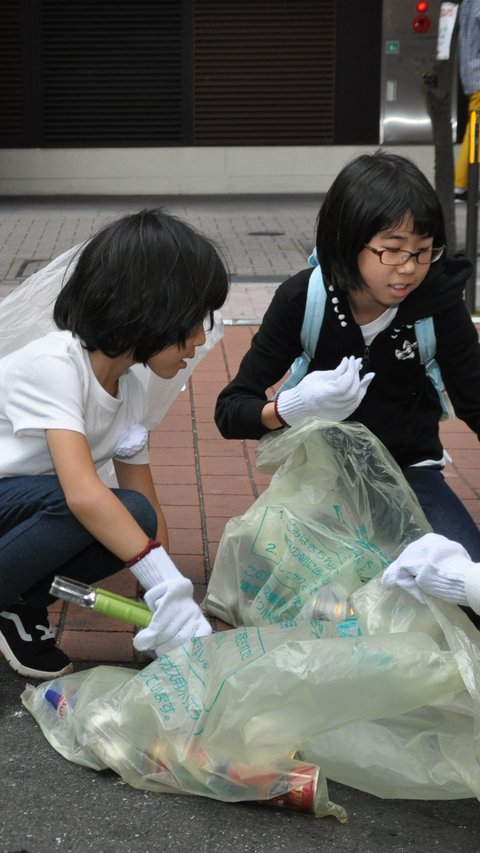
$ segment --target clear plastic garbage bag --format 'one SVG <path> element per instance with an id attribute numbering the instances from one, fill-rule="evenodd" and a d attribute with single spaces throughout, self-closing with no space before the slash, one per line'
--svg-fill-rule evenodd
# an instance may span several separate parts
<path id="1" fill-rule="evenodd" d="M 132 786 L 159 792 L 184 792 L 229 802 L 257 801 L 301 807 L 319 816 L 333 815 L 345 821 L 345 810 L 328 798 L 327 776 L 382 796 L 454 798 L 480 796 L 478 733 L 478 650 L 474 644 L 476 630 L 456 606 L 443 604 L 439 611 L 421 605 L 401 589 L 384 590 L 375 578 L 351 598 L 356 614 L 343 623 L 303 621 L 300 625 L 240 628 L 196 639 L 158 658 L 141 671 L 103 666 L 25 689 L 22 699 L 51 743 L 66 759 L 98 769 L 111 768 Z M 378 618 L 386 609 L 395 615 Z M 369 611 L 373 608 L 377 615 L 370 621 Z M 377 633 L 367 634 L 371 622 Z"/>
<path id="2" fill-rule="evenodd" d="M 222 535 L 203 606 L 206 611 L 232 625 L 264 625 L 277 622 L 293 624 L 299 619 L 329 617 L 334 613 L 345 616 L 344 603 L 348 595 L 382 570 L 410 543 L 431 529 L 415 496 L 396 463 L 381 442 L 363 425 L 356 423 L 332 423 L 313 418 L 294 428 L 267 435 L 258 444 L 257 468 L 274 475 L 266 490 L 243 515 L 228 522 Z"/>
<path id="3" fill-rule="evenodd" d="M 367 721 L 357 721 L 314 736 L 299 753 L 320 764 L 327 778 L 384 798 L 421 799 L 453 799 L 474 796 L 480 799 L 480 633 L 460 608 L 452 604 L 426 596 L 426 605 L 421 604 L 402 589 L 385 590 L 377 577 L 353 594 L 350 601 L 363 631 L 382 641 L 388 634 L 414 641 L 413 637 L 430 637 L 455 664 L 464 684 L 464 689 L 450 694 L 448 690 L 433 702 L 427 701 L 415 709 L 385 718 L 380 714 Z M 351 699 L 356 703 L 358 695 L 355 691 Z"/>
<path id="4" fill-rule="evenodd" d="M 132 786 L 154 791 L 190 793 L 226 801 L 261 801 L 347 819 L 343 808 L 329 800 L 327 778 L 382 797 L 429 799 L 480 798 L 480 634 L 458 606 L 428 598 L 425 606 L 399 588 L 383 589 L 378 574 L 406 544 L 429 530 L 416 500 L 383 446 L 359 424 L 336 425 L 313 421 L 262 442 L 258 461 L 275 472 L 271 485 L 240 522 L 236 519 L 222 548 L 222 576 L 216 563 L 214 577 L 216 607 L 233 621 L 245 617 L 251 625 L 199 638 L 158 658 L 141 671 L 102 666 L 26 689 L 22 698 L 50 742 L 67 759 L 99 770 L 110 767 Z"/>

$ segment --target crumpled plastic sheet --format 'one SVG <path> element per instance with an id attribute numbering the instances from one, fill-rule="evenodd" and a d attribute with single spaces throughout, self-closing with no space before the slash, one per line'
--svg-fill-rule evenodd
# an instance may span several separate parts
<path id="1" fill-rule="evenodd" d="M 317 816 L 332 815 L 343 822 L 347 816 L 342 806 L 329 800 L 328 778 L 381 797 L 445 800 L 480 796 L 480 694 L 479 633 L 459 607 L 429 598 L 424 606 L 400 589 L 383 589 L 377 574 L 405 537 L 422 534 L 422 514 L 385 454 L 377 471 L 394 516 L 403 504 L 403 521 L 391 522 L 376 483 L 371 505 L 376 506 L 361 537 L 375 544 L 373 565 L 351 559 L 358 550 L 342 523 L 334 529 L 350 556 L 319 590 L 324 594 L 335 583 L 335 604 L 328 619 L 309 619 L 307 601 L 293 614 L 283 601 L 270 601 L 273 614 L 277 602 L 279 618 L 194 640 L 160 657 L 141 670 L 101 666 L 25 689 L 22 699 L 50 742 L 66 759 L 100 770 L 110 767 L 132 786 L 148 790 L 199 795 L 230 802 L 257 801 L 310 811 Z M 278 471 L 294 470 L 316 425 L 309 425 L 292 453 L 288 449 Z M 361 464 L 358 457 L 348 468 L 351 485 L 343 496 L 353 524 L 357 523 L 358 500 L 351 501 Z M 388 532 L 377 540 L 372 537 L 381 521 L 386 523 Z M 326 495 L 334 488 L 328 471 Z M 351 436 L 350 425 L 342 425 L 342 432 Z M 297 595 L 305 583 L 299 578 Z M 311 595 L 318 599 L 317 583 Z M 392 553 L 389 542 L 397 536 Z"/>

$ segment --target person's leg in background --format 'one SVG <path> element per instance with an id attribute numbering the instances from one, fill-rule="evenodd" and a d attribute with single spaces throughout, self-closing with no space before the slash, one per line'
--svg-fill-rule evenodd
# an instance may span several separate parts
<path id="1" fill-rule="evenodd" d="M 461 200 L 466 199 L 468 184 L 469 154 L 469 147 L 470 143 L 469 136 L 469 121 L 468 119 L 463 138 L 457 158 L 455 166 L 454 185 L 454 190 L 456 198 Z M 473 111 L 480 111 L 480 92 L 476 92 L 469 96 L 468 106 L 469 114 Z"/>

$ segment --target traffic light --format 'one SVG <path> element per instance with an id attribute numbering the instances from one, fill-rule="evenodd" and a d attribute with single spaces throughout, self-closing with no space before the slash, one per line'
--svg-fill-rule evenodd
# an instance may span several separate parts
<path id="1" fill-rule="evenodd" d="M 412 26 L 415 32 L 420 33 L 424 33 L 429 30 L 431 22 L 429 16 L 426 14 L 428 10 L 428 2 L 425 0 L 418 0 L 416 7 L 417 14 L 412 21 Z"/>

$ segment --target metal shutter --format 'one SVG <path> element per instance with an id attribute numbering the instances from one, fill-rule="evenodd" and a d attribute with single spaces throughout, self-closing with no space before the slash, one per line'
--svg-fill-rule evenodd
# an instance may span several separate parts
<path id="1" fill-rule="evenodd" d="M 40 144 L 44 146 L 170 144 L 181 142 L 185 134 L 182 100 L 184 83 L 182 73 L 182 0 L 51 0 L 43 0 L 41 23 L 43 111 L 41 123 Z"/>
<path id="2" fill-rule="evenodd" d="M 0 146 L 68 147 L 73 146 L 333 144 L 334 136 L 335 0 L 123 0 L 0 0 L 0 72 L 2 79 L 0 98 Z"/>
<path id="3" fill-rule="evenodd" d="M 194 115 L 194 141 L 196 145 L 329 144 L 333 142 L 334 120 L 335 26 L 335 0 L 196 0 L 194 18 L 194 70 L 193 93 Z"/>
<path id="4" fill-rule="evenodd" d="M 28 134 L 27 113 L 27 107 L 26 102 L 28 90 L 27 80 L 28 70 L 23 61 L 24 53 L 24 47 L 22 7 L 18 0 L 1 0 L 0 53 L 0 144 L 5 147 L 21 145 Z"/>

